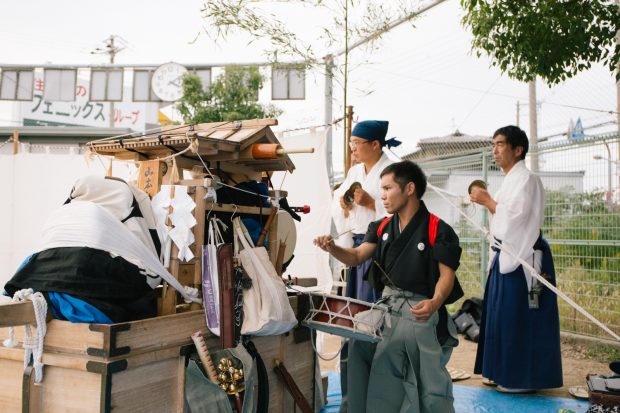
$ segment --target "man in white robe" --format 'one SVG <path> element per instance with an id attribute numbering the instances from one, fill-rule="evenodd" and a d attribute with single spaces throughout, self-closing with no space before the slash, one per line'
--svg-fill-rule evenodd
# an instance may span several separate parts
<path id="1" fill-rule="evenodd" d="M 481 374 L 497 383 L 499 391 L 517 393 L 562 386 L 562 376 L 559 335 L 559 320 L 556 296 L 525 271 L 515 256 L 493 248 L 489 259 L 489 275 L 486 286 L 475 372 Z M 526 134 L 517 126 L 507 126 L 496 131 L 493 137 L 493 158 L 506 175 L 494 199 L 484 188 L 474 187 L 470 195 L 472 201 L 486 207 L 491 215 L 490 232 L 507 249 L 534 267 L 540 274 L 544 274 L 551 283 L 555 285 L 555 274 L 550 248 L 541 235 L 546 197 L 541 179 L 526 168 L 524 161 L 529 146 Z"/>
<path id="2" fill-rule="evenodd" d="M 368 229 L 369 224 L 387 215 L 381 199 L 380 175 L 384 168 L 394 162 L 387 157 L 383 150 L 384 146 L 390 147 L 397 146 L 401 143 L 394 138 L 386 140 L 389 121 L 367 120 L 358 123 L 352 131 L 350 146 L 352 153 L 352 159 L 357 163 L 350 168 L 345 179 L 338 189 L 334 191 L 331 209 L 334 222 L 338 233 L 352 232 L 342 236 L 337 243 L 344 247 L 356 247 L 361 244 Z M 358 265 L 350 268 L 347 277 L 346 296 L 369 302 L 374 302 L 380 298 L 381 292 L 376 291 L 363 277 L 371 263 L 370 259 Z M 347 374 L 348 342 L 344 342 L 341 352 L 341 379 L 342 399 L 340 412 L 347 412 Z M 358 183 L 362 185 L 351 188 L 354 183 Z"/>

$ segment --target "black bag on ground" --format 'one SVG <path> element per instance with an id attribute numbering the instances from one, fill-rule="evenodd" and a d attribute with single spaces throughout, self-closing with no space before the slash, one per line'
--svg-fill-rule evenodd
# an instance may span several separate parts
<path id="1" fill-rule="evenodd" d="M 457 328 L 458 333 L 466 335 L 465 338 L 478 343 L 479 331 L 479 326 L 482 314 L 482 299 L 473 297 L 464 301 L 460 309 L 456 314 L 452 316 Z"/>

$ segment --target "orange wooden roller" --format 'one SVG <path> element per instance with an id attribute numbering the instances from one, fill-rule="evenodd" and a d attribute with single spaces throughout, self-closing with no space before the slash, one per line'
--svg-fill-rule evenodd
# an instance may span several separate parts
<path id="1" fill-rule="evenodd" d="M 315 148 L 288 149 L 284 149 L 278 144 L 253 144 L 251 148 L 251 157 L 254 159 L 276 159 L 282 155 L 298 153 L 313 153 Z"/>

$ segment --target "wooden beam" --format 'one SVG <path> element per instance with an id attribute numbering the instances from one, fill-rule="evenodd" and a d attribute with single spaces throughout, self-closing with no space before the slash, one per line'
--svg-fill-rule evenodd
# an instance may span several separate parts
<path id="1" fill-rule="evenodd" d="M 27 301 L 0 305 L 0 328 L 4 328 L 14 326 L 18 326 L 30 324 L 36 324 L 36 319 L 34 309 L 32 302 L 29 300 Z"/>
<path id="2" fill-rule="evenodd" d="M 18 154 L 19 150 L 19 133 L 17 129 L 16 128 L 13 132 L 12 139 L 13 137 L 13 153 L 14 155 Z"/>

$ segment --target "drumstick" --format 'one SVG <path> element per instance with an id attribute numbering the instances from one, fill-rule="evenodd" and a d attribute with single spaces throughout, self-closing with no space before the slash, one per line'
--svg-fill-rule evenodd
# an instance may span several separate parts
<path id="1" fill-rule="evenodd" d="M 344 235 L 353 231 L 353 229 L 349 229 L 351 230 L 348 230 L 339 234 L 334 237 L 332 237 L 332 240 L 336 240 L 337 239 L 343 235 Z"/>
<path id="2" fill-rule="evenodd" d="M 258 239 L 256 246 L 258 247 L 262 246 L 262 244 L 266 235 L 266 234 L 270 227 L 276 214 L 277 214 L 278 210 L 277 208 L 272 208 L 271 212 L 266 222 Z"/>
<path id="3" fill-rule="evenodd" d="M 191 335 L 191 337 L 196 346 L 197 351 L 206 373 L 210 380 L 216 384 L 218 384 L 217 373 L 209 352 L 207 347 L 206 342 L 201 332 L 199 331 Z"/>

